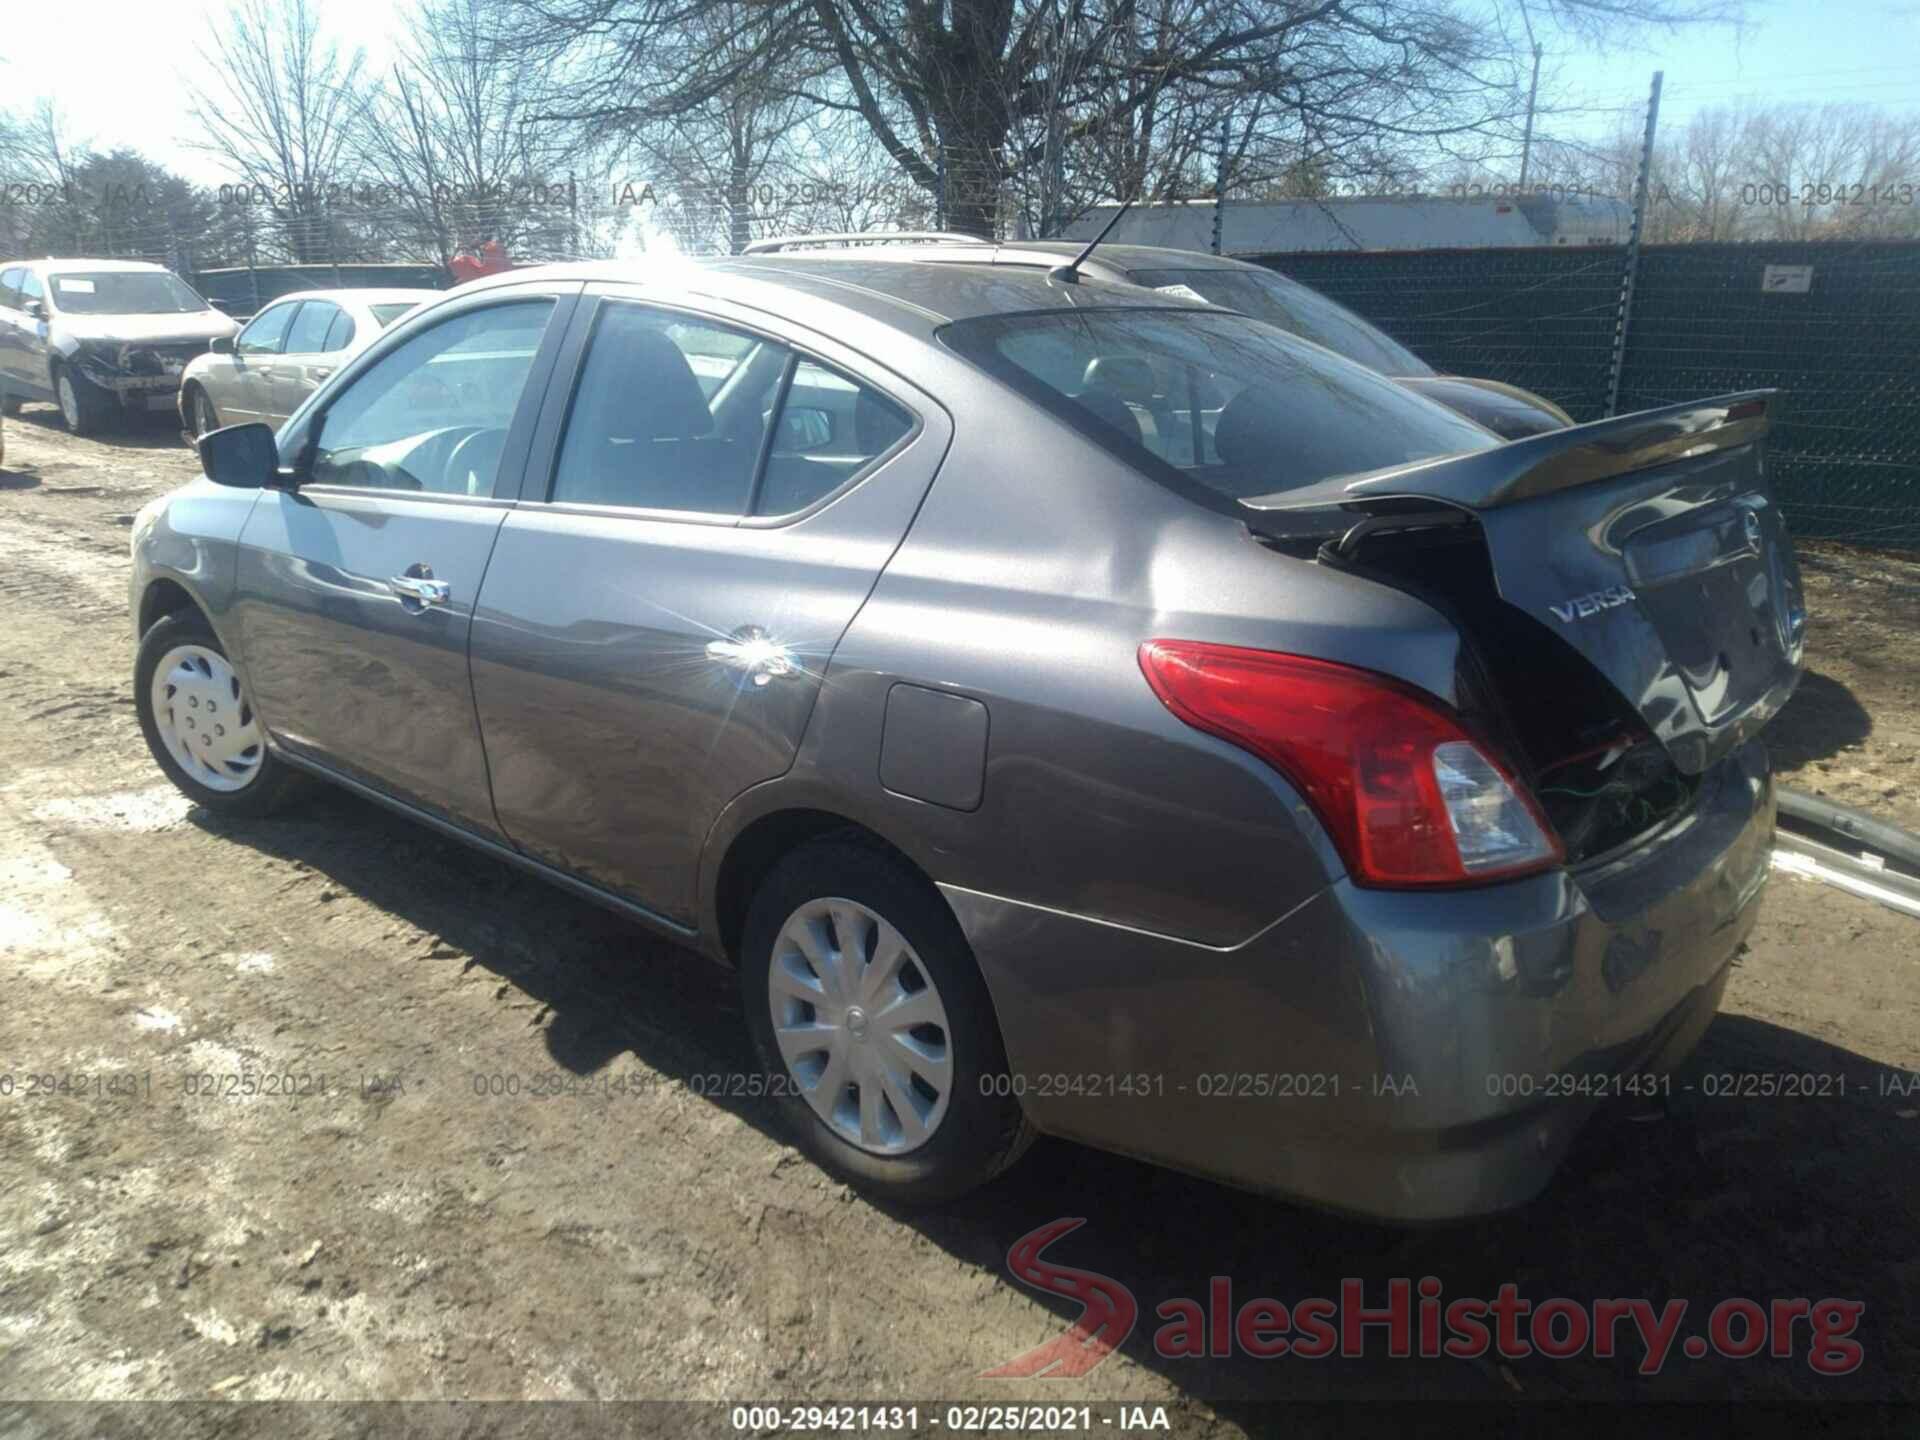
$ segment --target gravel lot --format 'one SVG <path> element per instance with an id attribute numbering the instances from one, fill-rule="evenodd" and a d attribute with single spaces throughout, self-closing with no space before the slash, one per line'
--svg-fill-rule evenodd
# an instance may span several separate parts
<path id="1" fill-rule="evenodd" d="M 714 1094 L 706 1078 L 750 1070 L 729 977 L 610 915 L 339 793 L 271 822 L 228 827 L 187 806 L 152 767 L 134 722 L 125 588 L 131 512 L 198 469 L 176 435 L 158 428 L 96 442 L 67 437 L 50 409 L 7 422 L 0 523 L 0 1055 L 14 1093 L 0 1097 L 0 1395 L 8 1399 L 435 1399 L 1136 1400 L 1166 1407 L 1177 1435 L 1269 1429 L 1272 1402 L 1463 1401 L 1519 1408 L 1553 1402 L 1918 1400 L 1920 1087 L 1920 930 L 1913 921 L 1805 881 L 1779 878 L 1723 1008 L 1671 1108 L 1603 1111 L 1550 1191 L 1520 1214 L 1410 1234 L 1341 1221 L 1061 1143 L 1043 1142 L 999 1184 L 937 1215 L 888 1214 L 826 1179 L 782 1142 L 757 1101 Z M 1796 1358 L 1675 1358 L 1647 1378 L 1630 1343 L 1614 1358 L 1394 1361 L 1377 1340 L 1363 1359 L 1163 1361 L 1151 1345 L 1160 1300 L 1203 1295 L 1213 1274 L 1232 1275 L 1236 1297 L 1338 1295 L 1342 1277 L 1361 1277 L 1374 1304 L 1391 1276 L 1438 1276 L 1447 1296 L 1488 1295 L 1510 1280 L 1527 1296 L 1688 1298 L 1690 1334 L 1722 1297 L 1863 1300 L 1858 1370 L 1827 1379 Z M 1823 545 L 1808 551 L 1813 674 L 1773 734 L 1796 781 L 1920 829 L 1920 563 Z M 1065 1215 L 1087 1218 L 1048 1258 L 1115 1276 L 1140 1299 L 1141 1321 L 1124 1347 L 1082 1379 L 1007 1380 L 981 1374 L 1057 1334 L 1081 1307 L 1012 1279 L 1005 1255 L 1018 1236 Z M 1845 1096 L 1709 1097 L 1713 1075 L 1844 1075 Z M 325 1095 L 191 1094 L 191 1075 L 329 1076 Z M 490 1077 L 570 1077 L 583 1093 L 539 1099 L 476 1094 Z M 306 1409 L 250 1427 L 288 1434 L 330 1412 Z M 28 1077 L 92 1077 L 51 1095 Z M 45 1411 L 13 1411 L 12 1429 L 50 1424 Z"/>

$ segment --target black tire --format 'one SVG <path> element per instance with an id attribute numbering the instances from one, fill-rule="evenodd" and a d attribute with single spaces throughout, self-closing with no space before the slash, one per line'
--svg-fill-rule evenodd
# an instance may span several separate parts
<path id="1" fill-rule="evenodd" d="M 743 1002 L 753 1045 L 778 1107 L 802 1148 L 823 1168 L 881 1200 L 931 1206 L 985 1184 L 1013 1164 L 1035 1137 L 1019 1102 L 989 1082 L 1007 1073 L 1005 1050 L 984 981 L 953 915 L 931 886 L 891 854 L 857 835 L 830 837 L 804 845 L 777 864 L 756 892 L 746 919 L 739 970 Z M 827 896 L 854 900 L 882 917 L 905 937 L 948 1012 L 954 1077 L 944 1116 L 924 1144 L 901 1155 L 879 1155 L 859 1148 L 832 1131 L 800 1092 L 776 1045 L 768 985 L 776 941 L 786 921 L 801 905 Z"/>
<path id="2" fill-rule="evenodd" d="M 118 403 L 110 393 L 93 384 L 83 375 L 64 366 L 56 366 L 52 371 L 56 403 L 70 432 L 79 436 L 91 436 L 106 430 L 118 413 Z M 70 407 L 64 390 L 69 383 L 72 389 L 72 403 Z"/>
<path id="3" fill-rule="evenodd" d="M 19 416 L 24 405 L 24 397 L 8 394 L 0 394 L 0 412 L 9 417 Z"/>
<path id="4" fill-rule="evenodd" d="M 253 818 L 274 812 L 303 786 L 305 778 L 267 749 L 255 774 L 242 790 L 222 791 L 210 788 L 185 771 L 162 739 L 153 709 L 152 682 L 160 661 L 175 647 L 186 644 L 203 647 L 225 658 L 227 652 L 202 613 L 188 608 L 163 617 L 146 632 L 139 645 L 134 673 L 136 708 L 144 738 L 154 758 L 169 780 L 195 803 L 218 815 Z"/>
<path id="5" fill-rule="evenodd" d="M 189 414 L 189 430 L 197 438 L 221 427 L 217 409 L 202 387 L 196 384 L 188 388 L 187 395 Z"/>

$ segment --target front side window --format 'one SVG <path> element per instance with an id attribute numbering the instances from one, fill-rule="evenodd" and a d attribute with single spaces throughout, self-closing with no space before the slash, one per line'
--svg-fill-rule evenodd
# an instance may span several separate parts
<path id="1" fill-rule="evenodd" d="M 21 275 L 20 286 L 20 301 L 22 305 L 31 300 L 44 300 L 45 296 L 44 286 L 39 276 L 29 268 Z"/>
<path id="2" fill-rule="evenodd" d="M 261 312 L 238 335 L 235 345 L 236 352 L 242 354 L 281 354 L 285 339 L 299 305 L 295 302 L 275 305 Z"/>
<path id="3" fill-rule="evenodd" d="M 1200 310 L 1118 308 L 979 317 L 950 324 L 939 333 L 942 342 L 1057 415 L 1132 466 L 1197 498 L 1236 501 L 1304 486 L 1325 479 L 1490 447 L 1496 438 L 1477 425 L 1375 373 L 1256 320 Z"/>
<path id="4" fill-rule="evenodd" d="M 1194 297 L 1249 315 L 1324 346 L 1342 356 L 1384 374 L 1396 376 L 1429 376 L 1433 369 L 1381 330 L 1318 292 L 1277 274 L 1251 270 L 1206 268 L 1131 271 L 1128 278 L 1150 288 L 1190 292 Z"/>
<path id="5" fill-rule="evenodd" d="M 414 335 L 353 380 L 329 407 L 321 423 L 312 468 L 315 483 L 486 497 L 494 492 L 505 441 L 554 306 L 544 297 L 465 311 Z"/>
<path id="6" fill-rule="evenodd" d="M 321 347 L 323 353 L 333 353 L 346 349 L 351 343 L 355 333 L 355 323 L 353 318 L 342 308 L 336 312 Z"/>
<path id="7" fill-rule="evenodd" d="M 291 355 L 320 353 L 327 349 L 327 335 L 334 321 L 341 313 L 338 307 L 329 302 L 310 300 L 303 303 L 297 316 L 289 328 L 284 345 L 284 353 Z"/>
<path id="8" fill-rule="evenodd" d="M 789 354 L 784 347 L 721 326 L 635 304 L 608 301 L 600 310 L 572 403 L 554 479 L 553 501 L 736 516 L 746 513 L 768 423 L 768 408 Z"/>
<path id="9" fill-rule="evenodd" d="M 208 308 L 200 296 L 171 273 L 146 271 L 104 271 L 100 272 L 61 272 L 50 277 L 55 308 L 65 313 L 113 315 L 198 313 Z"/>

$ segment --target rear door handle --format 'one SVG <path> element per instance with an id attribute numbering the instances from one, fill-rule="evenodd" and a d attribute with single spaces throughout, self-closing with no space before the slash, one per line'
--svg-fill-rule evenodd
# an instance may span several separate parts
<path id="1" fill-rule="evenodd" d="M 744 673 L 755 687 L 764 686 L 776 678 L 791 678 L 802 672 L 786 646 L 774 641 L 765 629 L 754 624 L 737 627 L 727 638 L 710 641 L 705 647 L 708 658 L 729 668 Z"/>
<path id="2" fill-rule="evenodd" d="M 416 601 L 423 607 L 443 606 L 449 602 L 451 589 L 447 582 L 411 575 L 403 575 L 390 578 L 388 585 L 398 596 Z"/>

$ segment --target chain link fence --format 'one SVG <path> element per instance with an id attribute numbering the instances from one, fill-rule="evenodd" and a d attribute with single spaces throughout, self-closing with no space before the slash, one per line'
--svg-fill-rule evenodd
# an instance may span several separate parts
<path id="1" fill-rule="evenodd" d="M 1643 249 L 1622 367 L 1619 407 L 1621 413 L 1754 387 L 1782 389 L 1768 451 L 1774 490 L 1797 535 L 1920 548 L 1920 243 L 1836 241 L 1649 246 Z M 1604 416 L 1625 251 L 1611 247 L 1300 254 L 1249 256 L 1339 300 L 1410 347 L 1439 370 L 1499 379 L 1547 396 L 1582 422 Z"/>

